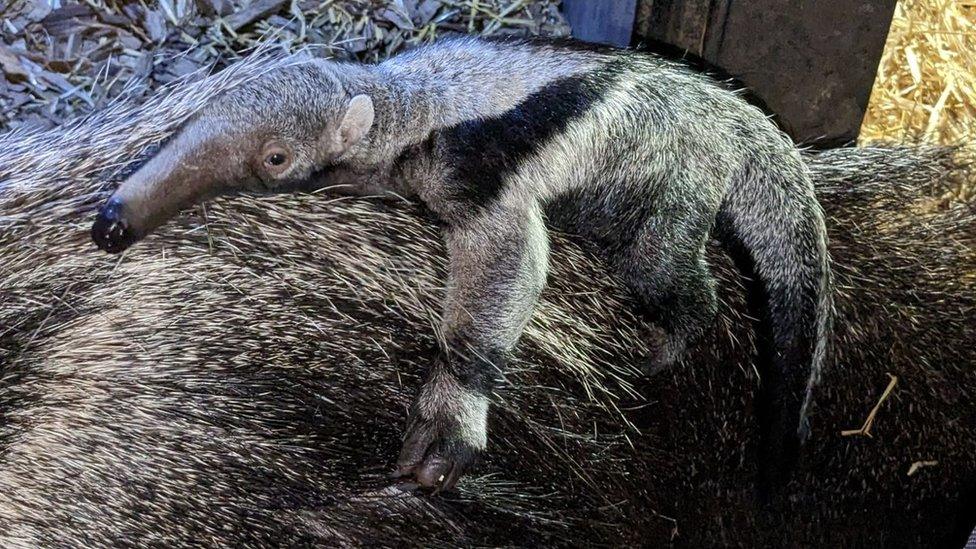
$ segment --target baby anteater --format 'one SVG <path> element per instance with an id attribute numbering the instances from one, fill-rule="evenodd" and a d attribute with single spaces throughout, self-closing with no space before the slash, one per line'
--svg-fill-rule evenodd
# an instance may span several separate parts
<path id="1" fill-rule="evenodd" d="M 646 54 L 534 41 L 456 38 L 429 45 L 371 66 L 306 59 L 271 72 L 214 100 L 154 157 L 120 186 L 99 214 L 91 232 L 97 245 L 108 252 L 120 252 L 188 205 L 219 194 L 247 190 L 282 191 L 313 185 L 353 194 L 384 194 L 417 197 L 443 222 L 449 257 L 449 275 L 440 334 L 442 346 L 412 407 L 398 470 L 425 487 L 450 488 L 486 443 L 489 394 L 529 318 L 546 278 L 548 251 L 545 222 L 594 241 L 616 273 L 630 287 L 653 328 L 654 368 L 675 363 L 689 342 L 709 326 L 716 311 L 715 284 L 704 259 L 704 247 L 712 231 L 748 257 L 764 292 L 772 353 L 763 374 L 762 428 L 771 463 L 789 462 L 808 431 L 806 407 L 823 363 L 831 310 L 829 265 L 823 215 L 797 148 L 760 112 L 725 87 L 676 63 Z"/>

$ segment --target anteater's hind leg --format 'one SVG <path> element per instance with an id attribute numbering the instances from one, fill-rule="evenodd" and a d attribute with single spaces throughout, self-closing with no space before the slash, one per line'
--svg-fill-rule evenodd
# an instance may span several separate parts
<path id="1" fill-rule="evenodd" d="M 715 283 L 704 256 L 705 246 L 711 224 L 704 214 L 695 219 L 692 215 L 681 218 L 672 211 L 660 216 L 652 216 L 630 243 L 623 246 L 610 258 L 620 278 L 635 295 L 642 315 L 650 322 L 652 356 L 647 373 L 654 373 L 669 366 L 679 359 L 689 342 L 700 336 L 713 320 L 717 310 Z"/>

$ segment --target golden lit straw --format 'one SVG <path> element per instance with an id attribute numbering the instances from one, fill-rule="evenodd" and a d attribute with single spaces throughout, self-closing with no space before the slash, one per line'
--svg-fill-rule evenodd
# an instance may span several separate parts
<path id="1" fill-rule="evenodd" d="M 897 5 L 860 135 L 861 144 L 876 142 L 915 144 L 920 143 L 972 146 L 976 135 L 976 0 L 900 0 Z"/>

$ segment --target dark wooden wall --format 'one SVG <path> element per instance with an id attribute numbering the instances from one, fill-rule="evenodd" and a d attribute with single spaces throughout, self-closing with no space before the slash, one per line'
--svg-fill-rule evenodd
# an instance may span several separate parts
<path id="1" fill-rule="evenodd" d="M 870 94 L 896 0 L 564 0 L 564 9 L 577 37 L 585 40 L 622 45 L 622 27 L 632 25 L 631 45 L 649 39 L 672 44 L 724 69 L 754 91 L 778 117 L 781 124 L 797 141 L 836 144 L 856 139 Z"/>
<path id="2" fill-rule="evenodd" d="M 624 47 L 630 44 L 633 33 L 637 0 L 563 0 L 563 11 L 573 31 L 573 36 L 581 40 Z"/>

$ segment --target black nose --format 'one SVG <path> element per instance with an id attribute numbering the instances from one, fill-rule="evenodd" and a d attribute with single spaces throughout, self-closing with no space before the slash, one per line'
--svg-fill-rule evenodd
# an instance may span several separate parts
<path id="1" fill-rule="evenodd" d="M 134 232 L 129 227 L 123 216 L 123 204 L 119 200 L 112 198 L 104 205 L 98 213 L 91 231 L 92 239 L 99 248 L 110 253 L 119 253 L 126 249 L 138 239 Z"/>

